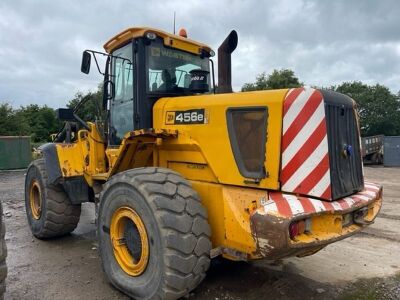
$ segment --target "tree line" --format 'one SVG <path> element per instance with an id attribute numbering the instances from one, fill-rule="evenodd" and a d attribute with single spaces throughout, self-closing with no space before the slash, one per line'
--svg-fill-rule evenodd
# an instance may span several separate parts
<path id="1" fill-rule="evenodd" d="M 45 105 L 43 107 L 36 104 L 32 104 L 14 109 L 12 107 L 9 103 L 5 102 L 0 103 L 0 136 L 31 136 L 32 142 L 37 143 L 47 142 L 51 141 L 51 134 L 57 133 L 62 126 L 62 122 L 57 120 L 55 110 Z M 99 111 L 102 100 L 102 91 L 100 86 L 97 91 L 84 94 L 80 92 L 77 93 L 74 98 L 68 101 L 67 107 L 74 108 L 80 101 L 85 100 L 86 102 L 79 111 L 78 115 L 86 121 L 93 120 L 99 115 Z"/>
<path id="2" fill-rule="evenodd" d="M 400 90 L 396 95 L 385 86 L 380 84 L 370 85 L 357 81 L 345 82 L 337 86 L 323 87 L 318 88 L 330 89 L 348 95 L 356 100 L 361 126 L 361 132 L 363 136 L 367 136 L 379 134 L 390 135 L 400 135 Z M 50 141 L 50 134 L 57 133 L 62 125 L 56 118 L 54 109 L 45 105 L 41 106 L 34 104 L 13 108 L 7 101 L 0 104 L 0 136 L 19 135 L 24 135 L 31 136 L 33 142 L 37 143 Z M 257 75 L 254 82 L 246 83 L 242 86 L 242 91 L 250 91 L 300 87 L 304 85 L 297 77 L 293 71 L 288 69 L 275 70 L 271 74 L 262 73 Z M 86 121 L 94 120 L 101 115 L 102 91 L 101 84 L 98 88 L 95 92 L 84 93 L 78 92 L 75 97 L 67 102 L 67 107 L 73 108 L 84 99 L 85 103 L 77 114 Z"/>
<path id="3" fill-rule="evenodd" d="M 347 95 L 354 99 L 357 103 L 357 108 L 360 119 L 361 132 L 362 136 L 368 136 L 382 134 L 389 136 L 394 135 L 400 135 L 400 91 L 396 94 L 390 91 L 389 87 L 379 84 L 370 85 L 357 81 L 345 82 L 335 86 L 323 87 L 316 87 L 316 88 L 333 90 Z M 266 90 L 284 88 L 293 88 L 305 85 L 297 78 L 292 70 L 283 69 L 281 70 L 275 70 L 270 74 L 262 73 L 256 76 L 255 82 L 245 83 L 242 88 L 242 91 Z"/>

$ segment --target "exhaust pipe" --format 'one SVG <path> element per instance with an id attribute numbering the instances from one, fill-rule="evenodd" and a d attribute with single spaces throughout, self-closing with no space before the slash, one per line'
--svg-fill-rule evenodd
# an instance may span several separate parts
<path id="1" fill-rule="evenodd" d="M 238 41 L 238 36 L 236 31 L 232 30 L 231 32 L 218 49 L 218 86 L 217 93 L 233 93 L 232 86 L 231 53 L 236 49 Z"/>

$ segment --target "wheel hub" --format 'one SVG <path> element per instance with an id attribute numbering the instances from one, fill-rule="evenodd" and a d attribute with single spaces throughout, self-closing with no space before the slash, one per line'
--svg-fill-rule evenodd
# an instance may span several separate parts
<path id="1" fill-rule="evenodd" d="M 29 200 L 32 216 L 34 219 L 39 220 L 41 216 L 42 208 L 42 203 L 41 190 L 38 180 L 37 182 L 36 180 L 32 182 L 29 193 Z"/>
<path id="2" fill-rule="evenodd" d="M 136 211 L 129 207 L 119 207 L 114 213 L 112 217 L 110 229 L 110 236 L 113 247 L 114 256 L 120 267 L 128 274 L 132 276 L 138 276 L 142 274 L 147 267 L 149 256 L 149 249 L 147 232 L 143 223 Z"/>

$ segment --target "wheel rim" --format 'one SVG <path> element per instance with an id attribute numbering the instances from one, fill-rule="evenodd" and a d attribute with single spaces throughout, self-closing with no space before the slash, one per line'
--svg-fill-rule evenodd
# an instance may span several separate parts
<path id="1" fill-rule="evenodd" d="M 121 207 L 115 211 L 112 217 L 110 231 L 111 243 L 112 241 L 114 255 L 116 260 L 121 268 L 128 274 L 132 276 L 138 276 L 142 274 L 147 267 L 149 256 L 149 249 L 147 233 L 143 223 L 136 211 L 129 207 Z"/>
<path id="2" fill-rule="evenodd" d="M 32 216 L 36 220 L 40 219 L 42 210 L 42 204 L 41 189 L 39 184 L 38 181 L 34 180 L 31 185 L 29 195 L 29 199 Z"/>

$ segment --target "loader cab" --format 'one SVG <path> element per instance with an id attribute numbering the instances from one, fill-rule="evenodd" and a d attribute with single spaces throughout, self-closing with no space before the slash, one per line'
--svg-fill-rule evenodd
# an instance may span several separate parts
<path id="1" fill-rule="evenodd" d="M 104 45 L 105 49 L 109 53 L 104 73 L 104 108 L 108 110 L 108 145 L 113 146 L 118 146 L 127 132 L 134 130 L 152 127 L 152 109 L 155 102 L 162 97 L 175 97 L 213 92 L 213 69 L 210 65 L 210 58 L 213 54 L 212 50 L 207 47 L 189 40 L 163 32 L 149 29 L 138 33 L 136 28 L 127 32 L 133 38 L 128 38 L 122 43 L 123 32 Z M 84 66 L 84 61 L 82 61 L 82 69 Z"/>

